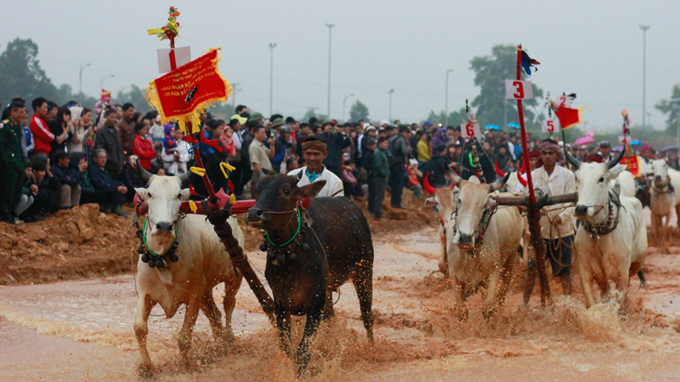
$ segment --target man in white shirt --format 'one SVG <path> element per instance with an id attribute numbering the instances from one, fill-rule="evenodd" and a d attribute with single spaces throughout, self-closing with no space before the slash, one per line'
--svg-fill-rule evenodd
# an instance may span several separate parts
<path id="1" fill-rule="evenodd" d="M 328 155 L 326 142 L 314 136 L 309 136 L 302 144 L 302 151 L 305 162 L 305 166 L 289 172 L 288 175 L 293 176 L 298 176 L 300 179 L 297 186 L 301 187 L 319 180 L 325 180 L 326 184 L 317 195 L 317 197 L 340 197 L 344 196 L 344 190 L 342 180 L 337 176 L 323 166 L 323 161 Z"/>
<path id="2" fill-rule="evenodd" d="M 562 284 L 564 294 L 568 296 L 572 292 L 571 274 L 572 254 L 571 249 L 574 232 L 572 218 L 574 211 L 574 207 L 567 207 L 569 204 L 558 204 L 545 207 L 541 212 L 541 234 L 544 240 L 546 248 L 546 259 L 551 262 L 553 276 L 559 278 Z M 543 166 L 532 171 L 532 179 L 534 188 L 539 187 L 547 191 L 550 196 L 554 196 L 576 192 L 575 176 L 572 172 L 557 164 L 560 151 L 559 145 L 554 140 L 546 139 L 540 143 L 539 150 Z M 533 287 L 536 273 L 533 261 L 529 260 L 529 265 L 526 276 L 526 285 L 524 295 L 524 305 L 527 307 Z"/>

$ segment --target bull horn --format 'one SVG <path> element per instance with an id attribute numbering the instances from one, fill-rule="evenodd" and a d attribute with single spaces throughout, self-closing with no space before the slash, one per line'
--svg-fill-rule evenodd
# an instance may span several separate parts
<path id="1" fill-rule="evenodd" d="M 565 149 L 564 154 L 565 152 L 565 156 L 569 163 L 573 166 L 578 169 L 582 163 L 582 162 L 575 158 Z M 619 161 L 615 162 L 618 163 L 618 162 Z"/>
<path id="2" fill-rule="evenodd" d="M 303 170 L 300 170 L 296 175 L 297 179 L 300 180 L 302 179 L 303 175 Z"/>
<path id="3" fill-rule="evenodd" d="M 506 174 L 502 172 L 499 168 L 497 161 L 495 164 L 495 168 L 497 173 L 499 177 L 503 178 Z"/>
<path id="4" fill-rule="evenodd" d="M 493 192 L 502 189 L 505 185 L 509 178 L 510 174 L 509 173 L 507 174 L 501 178 L 497 179 L 494 183 L 489 185 L 489 192 Z"/>
<path id="5" fill-rule="evenodd" d="M 190 171 L 186 171 L 186 172 L 180 175 L 179 176 L 182 185 L 187 184 L 191 176 L 192 173 Z"/>
<path id="6" fill-rule="evenodd" d="M 429 182 L 429 172 L 427 172 L 425 177 L 424 180 L 424 187 L 427 192 L 431 195 L 434 195 L 435 190 L 434 186 L 433 188 Z"/>
<path id="7" fill-rule="evenodd" d="M 611 160 L 606 163 L 607 167 L 607 169 L 610 169 L 617 165 L 622 159 L 624 157 L 625 153 L 625 149 L 623 150 L 621 150 L 620 154 L 615 158 Z"/>
<path id="8" fill-rule="evenodd" d="M 460 187 L 462 180 L 456 173 L 449 168 L 447 168 L 447 170 L 445 173 L 448 178 L 452 181 L 454 185 Z"/>
<path id="9" fill-rule="evenodd" d="M 137 166 L 137 169 L 141 178 L 146 182 L 150 182 L 149 181 L 153 175 L 153 174 L 148 171 L 142 167 L 138 158 L 137 158 L 136 162 Z"/>

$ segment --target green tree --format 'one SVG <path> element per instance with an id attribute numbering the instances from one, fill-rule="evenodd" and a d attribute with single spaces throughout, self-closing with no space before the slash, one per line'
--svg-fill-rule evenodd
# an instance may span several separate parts
<path id="1" fill-rule="evenodd" d="M 40 66 L 40 62 L 37 58 L 38 52 L 38 46 L 30 39 L 24 40 L 17 38 L 8 44 L 6 49 L 0 56 L 0 89 L 2 89 L 3 104 L 10 99 L 16 97 L 21 97 L 28 100 L 40 96 L 57 101 L 61 101 L 59 91 L 52 83 Z"/>
<path id="2" fill-rule="evenodd" d="M 675 134 L 680 127 L 680 84 L 673 85 L 672 94 L 669 100 L 663 100 L 655 105 L 656 109 L 660 111 L 664 114 L 668 115 L 666 122 L 667 123 L 666 132 L 669 134 Z"/>
<path id="3" fill-rule="evenodd" d="M 512 45 L 497 45 L 492 48 L 491 56 L 476 57 L 471 60 L 471 68 L 475 73 L 475 85 L 480 86 L 480 93 L 472 102 L 472 106 L 477 108 L 476 117 L 482 127 L 488 124 L 502 125 L 505 117 L 507 123 L 519 123 L 516 101 L 506 101 L 505 94 L 505 79 L 516 79 L 517 54 L 516 47 Z M 540 130 L 540 123 L 532 106 L 539 105 L 535 98 L 543 98 L 543 91 L 532 83 L 534 99 L 524 102 L 524 115 L 527 128 L 533 130 Z"/>
<path id="4" fill-rule="evenodd" d="M 351 106 L 350 111 L 350 120 L 355 123 L 361 120 L 368 121 L 369 111 L 366 105 L 361 102 L 357 98 L 357 101 Z"/>

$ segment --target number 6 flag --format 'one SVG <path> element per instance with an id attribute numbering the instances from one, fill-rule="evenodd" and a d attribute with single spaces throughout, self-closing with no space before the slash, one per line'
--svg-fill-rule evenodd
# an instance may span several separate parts
<path id="1" fill-rule="evenodd" d="M 481 137 L 481 133 L 480 126 L 477 122 L 469 122 L 466 124 L 461 124 L 460 126 L 461 130 L 461 134 L 464 138 Z"/>

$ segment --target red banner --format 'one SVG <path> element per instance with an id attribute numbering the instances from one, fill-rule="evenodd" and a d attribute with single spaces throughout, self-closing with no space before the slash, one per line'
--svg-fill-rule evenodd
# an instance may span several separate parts
<path id="1" fill-rule="evenodd" d="M 171 119 L 189 122 L 195 120 L 211 102 L 226 102 L 231 91 L 231 86 L 221 75 L 218 70 L 218 62 L 219 58 L 217 50 L 213 49 L 206 54 L 182 66 L 151 82 L 147 94 L 147 101 L 160 112 L 162 123 L 168 123 Z"/>
<path id="2" fill-rule="evenodd" d="M 639 157 L 634 155 L 632 156 L 624 156 L 621 160 L 619 164 L 623 166 L 627 166 L 628 171 L 632 173 L 634 177 L 638 177 L 640 174 L 640 166 Z"/>

